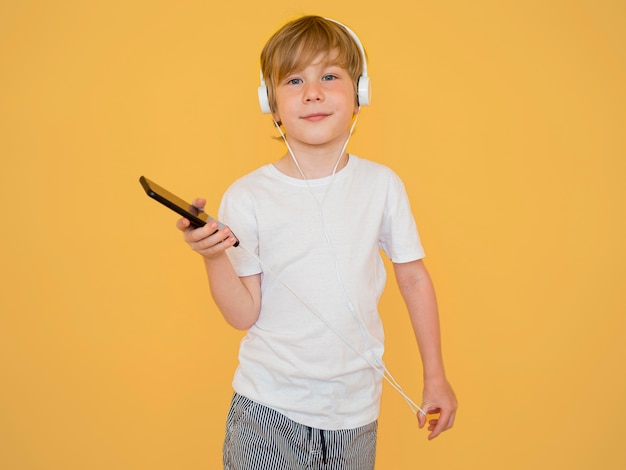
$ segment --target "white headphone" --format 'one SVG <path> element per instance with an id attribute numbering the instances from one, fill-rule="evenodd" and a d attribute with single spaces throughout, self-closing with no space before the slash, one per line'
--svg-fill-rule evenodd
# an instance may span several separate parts
<path id="1" fill-rule="evenodd" d="M 357 97 L 359 106 L 364 106 L 370 104 L 371 98 L 371 85 L 367 71 L 367 62 L 364 49 L 357 35 L 349 28 L 345 25 L 329 18 L 325 18 L 326 20 L 331 21 L 341 26 L 353 38 L 357 45 L 362 56 L 363 68 L 361 75 L 358 80 L 357 85 Z M 260 85 L 258 88 L 258 97 L 261 109 L 263 113 L 267 114 L 271 113 L 271 109 L 269 101 L 267 85 L 264 79 L 262 69 L 260 75 Z"/>

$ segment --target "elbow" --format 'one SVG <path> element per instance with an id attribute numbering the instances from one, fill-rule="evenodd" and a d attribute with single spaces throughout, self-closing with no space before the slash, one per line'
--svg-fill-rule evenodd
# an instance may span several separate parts
<path id="1" fill-rule="evenodd" d="M 405 295 L 421 291 L 425 288 L 432 288 L 432 282 L 428 272 L 420 259 L 416 261 L 402 264 L 394 264 L 396 278 L 397 284 L 401 292 Z"/>
<path id="2" fill-rule="evenodd" d="M 252 313 L 248 315 L 243 315 L 239 313 L 235 315 L 224 315 L 225 319 L 230 326 L 236 329 L 241 331 L 245 331 L 251 328 L 255 324 L 259 316 L 259 312 L 255 313 Z"/>
<path id="3" fill-rule="evenodd" d="M 237 330 L 242 331 L 246 331 L 254 325 L 254 322 L 249 323 L 251 322 L 232 321 L 227 319 L 227 323 L 232 327 Z"/>

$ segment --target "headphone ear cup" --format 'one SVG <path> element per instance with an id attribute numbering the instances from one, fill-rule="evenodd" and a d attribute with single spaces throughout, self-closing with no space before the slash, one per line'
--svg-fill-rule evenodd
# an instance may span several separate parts
<path id="1" fill-rule="evenodd" d="M 271 109 L 269 101 L 267 86 L 263 80 L 258 88 L 258 97 L 261 110 L 264 114 L 271 114 Z"/>
<path id="2" fill-rule="evenodd" d="M 359 77 L 357 85 L 357 92 L 358 102 L 359 106 L 369 105 L 371 101 L 371 93 L 372 93 L 370 80 L 368 76 L 363 76 L 363 75 Z"/>

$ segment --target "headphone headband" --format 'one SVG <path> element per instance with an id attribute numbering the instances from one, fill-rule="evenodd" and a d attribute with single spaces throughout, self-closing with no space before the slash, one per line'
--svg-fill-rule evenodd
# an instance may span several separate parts
<path id="1" fill-rule="evenodd" d="M 357 35 L 349 28 L 345 25 L 335 20 L 328 18 L 323 18 L 326 20 L 335 23 L 341 27 L 353 38 L 359 49 L 362 59 L 363 66 L 361 74 L 357 82 L 357 93 L 358 105 L 361 106 L 369 105 L 371 101 L 371 85 L 367 71 L 367 61 L 365 52 L 361 42 Z M 261 109 L 263 113 L 267 114 L 271 113 L 271 109 L 269 101 L 267 85 L 264 79 L 262 69 L 260 72 L 260 85 L 258 89 L 258 97 Z"/>

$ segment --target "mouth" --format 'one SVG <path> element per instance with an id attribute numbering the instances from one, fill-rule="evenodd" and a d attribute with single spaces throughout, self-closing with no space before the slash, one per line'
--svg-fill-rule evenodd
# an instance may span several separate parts
<path id="1" fill-rule="evenodd" d="M 301 117 L 301 119 L 311 122 L 317 122 L 322 120 L 329 116 L 330 116 L 330 114 L 324 113 L 312 113 Z"/>

